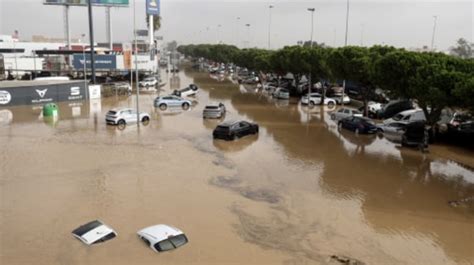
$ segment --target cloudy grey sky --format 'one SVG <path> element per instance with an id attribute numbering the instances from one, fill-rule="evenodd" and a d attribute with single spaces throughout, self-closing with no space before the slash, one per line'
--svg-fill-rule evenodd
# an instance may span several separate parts
<path id="1" fill-rule="evenodd" d="M 271 43 L 272 49 L 294 44 L 299 40 L 306 40 L 310 39 L 311 15 L 306 9 L 310 7 L 316 8 L 314 26 L 314 40 L 333 46 L 339 46 L 344 44 L 346 0 L 276 0 L 272 1 L 250 0 L 162 0 L 161 9 L 163 20 L 159 35 L 163 35 L 166 41 L 176 40 L 180 43 L 216 43 L 218 39 L 226 43 L 237 44 L 242 48 L 249 41 L 251 46 L 267 47 L 267 42 L 269 19 L 269 4 L 273 5 L 271 29 Z M 473 26 L 474 6 L 472 0 L 441 0 L 436 1 L 416 0 L 350 0 L 349 36 L 348 44 L 357 45 L 389 44 L 399 47 L 419 47 L 431 44 L 434 15 L 438 15 L 435 43 L 436 48 L 443 50 L 454 44 L 460 36 L 473 42 Z M 21 38 L 27 40 L 33 35 L 44 35 L 58 37 L 63 37 L 63 7 L 42 5 L 43 0 L 0 0 L 0 34 L 10 34 L 16 29 L 20 32 Z M 130 0 L 130 8 L 114 8 L 112 12 L 114 26 L 114 40 L 119 41 L 131 41 L 133 29 L 133 12 L 132 5 L 134 0 Z M 73 38 L 88 32 L 87 15 L 87 7 L 71 7 L 71 31 Z M 105 9 L 101 7 L 94 7 L 94 17 L 96 40 L 100 42 L 106 40 L 105 31 Z M 145 0 L 136 0 L 137 28 L 145 28 Z M 244 24 L 250 24 L 249 29 Z"/>

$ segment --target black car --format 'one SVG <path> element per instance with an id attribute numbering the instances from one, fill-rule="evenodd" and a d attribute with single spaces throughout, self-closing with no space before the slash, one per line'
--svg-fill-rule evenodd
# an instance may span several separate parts
<path id="1" fill-rule="evenodd" d="M 401 141 L 402 146 L 414 146 L 427 147 L 429 138 L 428 131 L 426 128 L 426 125 L 424 121 L 415 121 L 409 123 L 405 126 Z"/>
<path id="2" fill-rule="evenodd" d="M 226 122 L 222 123 L 215 128 L 213 132 L 213 138 L 215 139 L 234 140 L 247 135 L 253 134 L 257 134 L 259 130 L 259 125 L 245 121 L 233 121 L 231 122 Z"/>
<path id="3" fill-rule="evenodd" d="M 364 117 L 351 116 L 343 119 L 338 123 L 338 127 L 340 128 L 344 128 L 355 132 L 356 133 L 375 133 L 377 132 L 377 128 L 372 120 L 369 119 Z"/>
<path id="4" fill-rule="evenodd" d="M 403 111 L 413 109 L 414 107 L 412 102 L 408 100 L 398 100 L 394 101 L 391 101 L 387 104 L 383 106 L 383 108 L 377 111 L 376 116 L 379 119 L 386 119 L 390 118 L 399 113 Z"/>

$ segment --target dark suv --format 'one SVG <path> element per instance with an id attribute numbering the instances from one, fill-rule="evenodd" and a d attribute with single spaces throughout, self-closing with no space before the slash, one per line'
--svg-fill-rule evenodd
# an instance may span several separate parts
<path id="1" fill-rule="evenodd" d="M 411 101 L 407 100 L 395 100 L 397 101 L 392 101 L 387 104 L 383 106 L 383 108 L 377 111 L 376 116 L 379 119 L 386 119 L 390 118 L 399 113 L 406 110 L 413 109 L 413 104 Z"/>
<path id="2" fill-rule="evenodd" d="M 245 121 L 233 121 L 231 122 L 225 122 L 219 125 L 214 129 L 213 134 L 213 138 L 215 139 L 234 140 L 247 135 L 253 134 L 257 134 L 259 130 L 259 125 Z"/>

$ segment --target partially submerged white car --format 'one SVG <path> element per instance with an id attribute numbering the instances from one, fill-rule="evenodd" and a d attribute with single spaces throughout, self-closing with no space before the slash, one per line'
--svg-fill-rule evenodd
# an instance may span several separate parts
<path id="1" fill-rule="evenodd" d="M 121 109 L 113 109 L 107 112 L 106 117 L 106 123 L 112 125 L 123 125 L 131 123 L 136 123 L 137 121 L 137 113 L 135 109 L 127 108 L 123 108 Z M 139 120 L 143 123 L 147 124 L 150 120 L 150 116 L 148 113 L 144 112 L 140 112 L 139 116 Z"/>
<path id="2" fill-rule="evenodd" d="M 77 238 L 87 245 L 90 245 L 107 241 L 116 237 L 117 233 L 110 227 L 98 220 L 96 220 L 83 225 L 76 229 L 72 231 L 73 236 Z"/>
<path id="3" fill-rule="evenodd" d="M 174 227 L 162 224 L 159 224 L 145 228 L 137 232 L 138 236 L 152 249 L 157 252 L 161 252 L 175 249 L 188 243 L 188 240 L 185 234 L 180 230 Z"/>

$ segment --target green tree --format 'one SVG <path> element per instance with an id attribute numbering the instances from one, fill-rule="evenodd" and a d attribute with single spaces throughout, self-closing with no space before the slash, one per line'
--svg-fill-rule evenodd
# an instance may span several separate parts
<path id="1" fill-rule="evenodd" d="M 466 59 L 474 57 L 474 43 L 469 43 L 466 39 L 462 38 L 461 38 L 457 40 L 456 46 L 450 48 L 450 54 L 456 56 Z"/>

